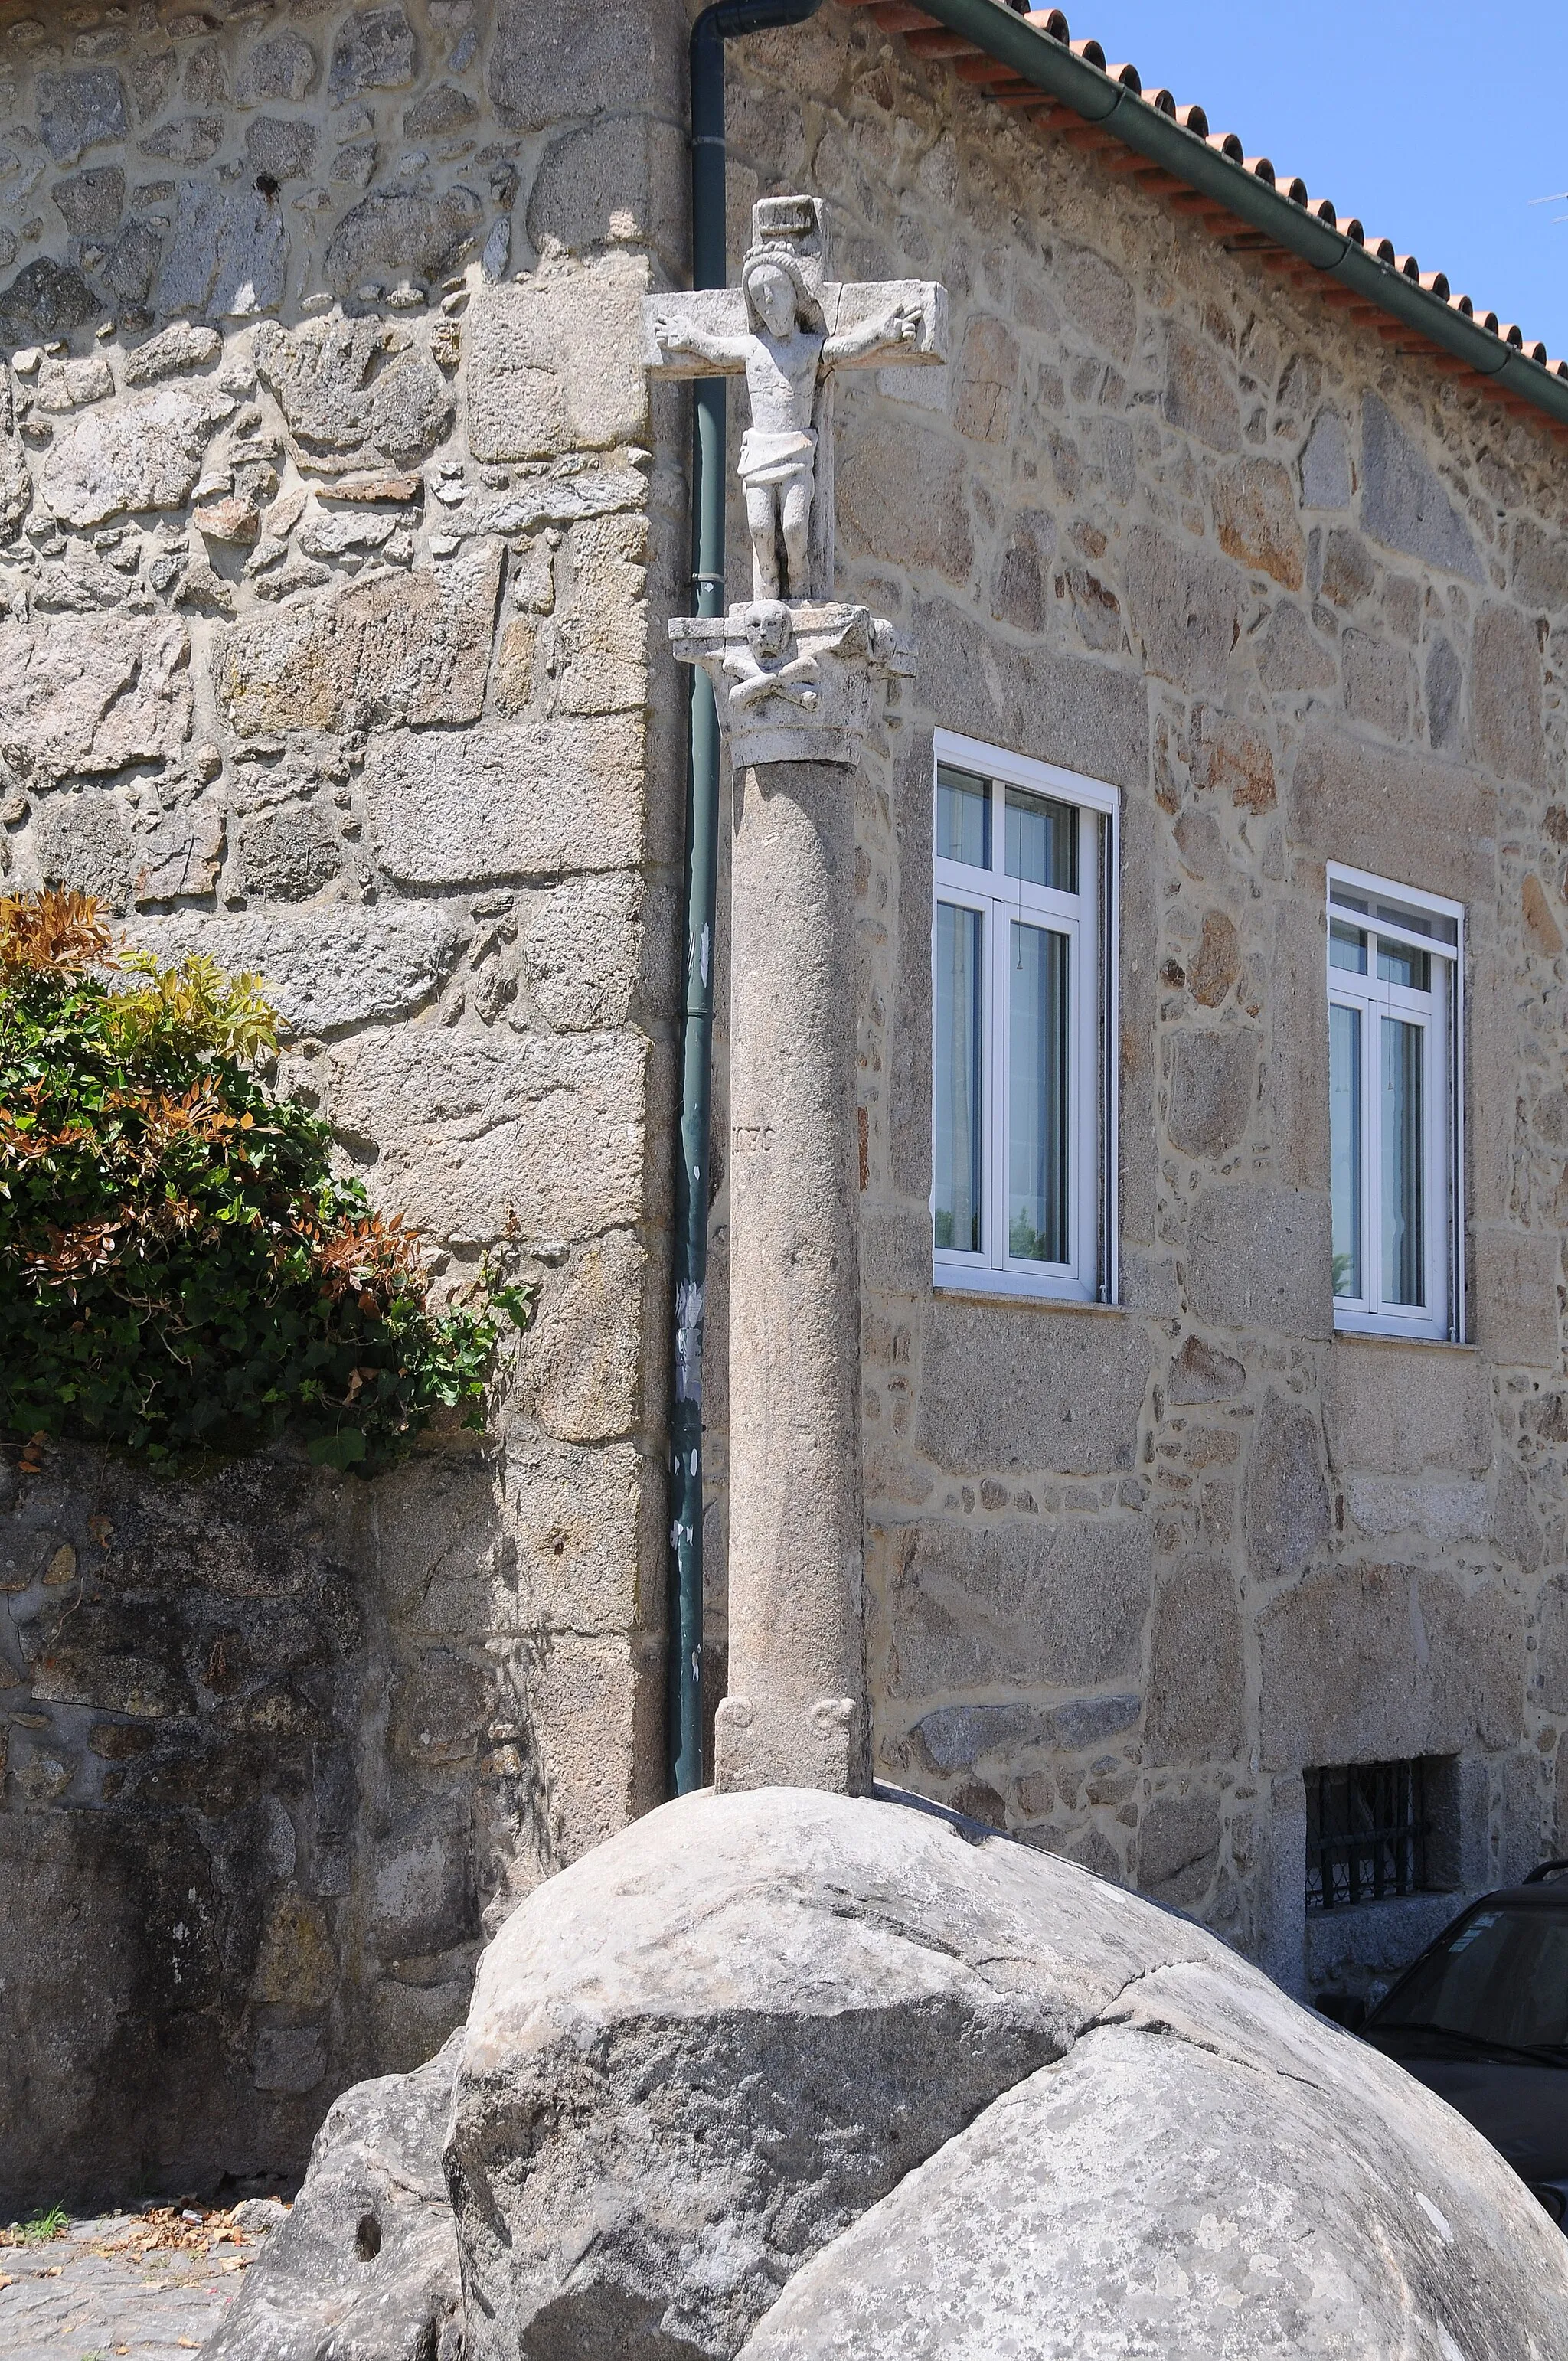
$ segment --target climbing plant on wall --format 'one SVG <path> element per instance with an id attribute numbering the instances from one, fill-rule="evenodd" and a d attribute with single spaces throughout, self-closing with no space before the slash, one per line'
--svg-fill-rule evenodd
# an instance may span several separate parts
<path id="1" fill-rule="evenodd" d="M 96 1441 L 166 1462 L 205 1451 L 245 1452 L 292 1436 L 320 1463 L 371 1473 L 399 1459 L 438 1409 L 462 1408 L 466 1425 L 482 1425 L 486 1374 L 502 1313 L 525 1325 L 528 1290 L 491 1286 L 477 1303 L 433 1310 L 418 1234 L 374 1212 L 359 1182 L 333 1170 L 328 1123 L 267 1089 L 253 1066 L 278 1044 L 279 1021 L 256 976 L 228 976 L 201 956 L 164 968 L 148 955 L 112 947 L 110 928 L 91 896 L 55 890 L 0 899 L 0 1422 L 22 1434 Z"/>

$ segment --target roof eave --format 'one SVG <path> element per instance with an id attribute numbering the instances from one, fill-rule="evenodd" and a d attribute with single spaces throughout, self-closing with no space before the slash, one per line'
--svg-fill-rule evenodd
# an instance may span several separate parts
<path id="1" fill-rule="evenodd" d="M 1063 109 L 1145 158 L 1150 165 L 1258 232 L 1355 300 L 1373 306 L 1478 378 L 1508 406 L 1525 402 L 1568 431 L 1568 379 L 1480 324 L 1288 196 L 1007 5 L 1005 0 L 915 0 L 922 15 L 950 30 Z M 875 0 L 843 0 L 845 5 L 872 5 Z"/>

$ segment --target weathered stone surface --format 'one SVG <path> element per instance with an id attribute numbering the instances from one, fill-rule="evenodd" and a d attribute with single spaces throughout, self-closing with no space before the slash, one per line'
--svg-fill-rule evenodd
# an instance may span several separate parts
<path id="1" fill-rule="evenodd" d="M 1409 737 L 1416 690 L 1415 664 L 1409 652 L 1355 630 L 1346 630 L 1341 642 L 1345 709 L 1351 716 L 1396 739 Z"/>
<path id="2" fill-rule="evenodd" d="M 1325 1337 L 1332 1332 L 1328 1199 L 1315 1193 L 1248 1184 L 1205 1189 L 1194 1203 L 1187 1263 L 1187 1281 L 1190 1309 L 1204 1323 L 1218 1327 L 1275 1329 L 1290 1335 Z"/>
<path id="3" fill-rule="evenodd" d="M 667 129 L 642 117 L 612 115 L 568 132 L 547 149 L 529 193 L 526 220 L 528 236 L 537 252 L 583 252 L 601 245 L 653 240 L 667 221 L 676 160 Z"/>
<path id="4" fill-rule="evenodd" d="M 189 498 L 200 475 L 203 454 L 217 425 L 234 411 L 231 399 L 207 388 L 170 387 L 141 395 L 119 410 L 88 416 L 49 449 L 42 469 L 41 490 L 55 514 L 76 527 L 93 526 L 126 511 L 181 508 Z"/>
<path id="5" fill-rule="evenodd" d="M 124 913 L 130 899 L 137 862 L 128 808 L 121 799 L 110 794 L 92 791 L 51 797 L 39 813 L 35 838 L 43 882 L 93 893 L 115 913 Z"/>
<path id="6" fill-rule="evenodd" d="M 1217 1803 L 1212 1795 L 1202 1792 L 1190 1795 L 1157 1795 L 1141 1820 L 1138 1840 L 1139 1886 L 1154 1898 L 1174 1908 L 1190 1907 L 1201 1902 L 1213 1882 L 1223 1832 Z"/>
<path id="7" fill-rule="evenodd" d="M 1142 682 L 1123 667 L 1087 657 L 1056 654 L 1039 644 L 1018 650 L 985 634 L 975 618 L 943 598 L 916 601 L 913 628 L 922 699 L 948 726 L 1002 745 L 1051 744 L 1055 761 L 1135 792 L 1146 781 L 1148 760 L 1147 701 Z"/>
<path id="8" fill-rule="evenodd" d="M 73 163 L 88 148 L 126 138 L 128 129 L 123 87 L 118 73 L 111 68 L 96 67 L 76 71 L 39 73 L 34 86 L 39 130 L 56 163 Z"/>
<path id="9" fill-rule="evenodd" d="M 930 1522 L 908 1529 L 886 1606 L 890 1642 L 889 1695 L 915 1699 L 998 1684 L 1075 1688 L 1127 1678 L 1138 1669 L 1151 1590 L 1149 1527 L 1142 1520 L 1082 1520 L 1047 1524 L 1032 1521 L 977 1530 Z"/>
<path id="10" fill-rule="evenodd" d="M 628 1022 L 642 969 L 644 892 L 641 873 L 630 869 L 567 878 L 538 900 L 520 932 L 523 972 L 536 1008 L 553 1027 L 560 1031 L 590 1030 Z"/>
<path id="11" fill-rule="evenodd" d="M 268 174 L 279 181 L 307 177 L 315 170 L 318 138 L 315 127 L 308 123 L 289 121 L 270 116 L 259 116 L 247 126 L 246 150 L 247 163 L 255 172 Z"/>
<path id="12" fill-rule="evenodd" d="M 49 340 L 63 337 L 97 316 L 102 307 L 80 272 L 42 257 L 21 270 L 0 296 L 0 318 L 16 342 L 20 344 L 30 332 Z"/>
<path id="13" fill-rule="evenodd" d="M 351 322 L 332 318 L 290 332 L 267 322 L 258 329 L 252 347 L 258 372 L 280 403 L 291 434 L 313 461 L 334 468 L 365 467 L 389 461 L 407 464 L 427 456 L 452 423 L 455 397 L 438 371 L 413 353 L 402 353 L 372 376 L 389 341 L 383 323 L 367 317 Z"/>
<path id="14" fill-rule="evenodd" d="M 644 818 L 623 785 L 640 759 L 643 737 L 640 716 L 611 717 L 489 726 L 468 732 L 422 731 L 414 738 L 378 738 L 367 752 L 365 783 L 367 803 L 382 860 L 392 875 L 409 884 L 456 884 L 515 875 L 553 875 L 576 867 L 622 866 L 640 858 Z"/>
<path id="15" fill-rule="evenodd" d="M 114 391 L 114 380 L 107 362 L 96 355 L 65 362 L 49 361 L 40 368 L 36 381 L 35 401 L 39 410 L 58 414 L 108 398 Z"/>
<path id="16" fill-rule="evenodd" d="M 1350 505 L 1353 489 L 1343 424 L 1336 412 L 1327 409 L 1319 414 L 1300 458 L 1302 502 L 1309 508 L 1344 509 Z"/>
<path id="17" fill-rule="evenodd" d="M 1343 735 L 1310 739 L 1296 760 L 1291 787 L 1292 834 L 1315 853 L 1398 882 L 1419 882 L 1409 875 L 1419 841 L 1420 884 L 1469 902 L 1495 892 L 1497 801 L 1495 789 L 1470 770 L 1410 755 L 1380 752 Z"/>
<path id="18" fill-rule="evenodd" d="M 502 558 L 500 544 L 480 542 L 435 572 L 380 572 L 281 604 L 274 615 L 235 625 L 217 650 L 214 671 L 218 710 L 241 737 L 292 729 L 338 730 L 412 723 L 464 723 L 477 719 L 483 697 Z"/>
<path id="19" fill-rule="evenodd" d="M 365 89 L 393 89 L 405 87 L 413 81 L 416 54 L 414 33 L 400 5 L 393 4 L 357 9 L 340 27 L 333 48 L 328 78 L 328 94 L 334 105 L 341 105 Z"/>
<path id="20" fill-rule="evenodd" d="M 236 87 L 236 103 L 243 108 L 280 101 L 299 104 L 314 89 L 320 65 L 313 44 L 295 28 L 286 27 L 259 38 L 242 65 Z"/>
<path id="21" fill-rule="evenodd" d="M 1560 532 L 1545 529 L 1530 519 L 1521 519 L 1514 531 L 1513 585 L 1516 594 L 1531 606 L 1557 611 L 1568 606 L 1568 546 Z"/>
<path id="22" fill-rule="evenodd" d="M 513 1035 L 506 1029 L 461 1030 L 426 1024 L 364 1034 L 336 1049 L 328 1076 L 332 1117 L 344 1134 L 380 1145 L 376 1191 L 434 1236 L 481 1245 L 502 1238 L 515 1221 L 526 1237 L 587 1237 L 641 1220 L 644 1210 L 646 1043 L 635 1037 Z"/>
<path id="23" fill-rule="evenodd" d="M 82 171 L 54 184 L 49 192 L 73 237 L 108 237 L 118 227 L 123 211 L 126 189 L 125 172 L 118 167 L 97 167 Z"/>
<path id="24" fill-rule="evenodd" d="M 1351 1565 L 1316 1571 L 1266 1610 L 1258 1622 L 1265 1767 L 1291 1768 L 1355 1760 L 1387 1761 L 1431 1754 L 1456 1754 L 1474 1745 L 1495 1750 L 1517 1740 L 1522 1713 L 1522 1609 L 1500 1584 L 1486 1584 L 1467 1593 L 1454 1578 L 1434 1568 Z"/>
<path id="25" fill-rule="evenodd" d="M 1148 1336 L 1136 1320 L 1065 1312 L 1054 1316 L 1039 1307 L 954 1301 L 938 1293 L 927 1309 L 919 1430 L 920 1444 L 941 1466 L 963 1474 L 1014 1469 L 1082 1474 L 1130 1466 L 1152 1357 Z M 1020 1353 L 1029 1353 L 1032 1382 L 1023 1389 L 1013 1380 Z"/>
<path id="26" fill-rule="evenodd" d="M 591 1240 L 573 1257 L 571 1267 L 546 1284 L 534 1323 L 519 1350 L 519 1397 L 545 1434 L 563 1442 L 601 1444 L 635 1433 L 640 1402 L 643 1330 L 648 1312 L 645 1300 L 651 1275 L 646 1249 L 635 1231 L 622 1230 Z"/>
<path id="27" fill-rule="evenodd" d="M 1540 1685 L 1535 1700 L 1546 1713 L 1568 1713 L 1568 1583 L 1559 1575 L 1542 1589 L 1538 1607 L 1539 1639 L 1538 1678 Z"/>
<path id="28" fill-rule="evenodd" d="M 952 365 L 955 374 L 951 396 L 951 418 L 957 432 L 970 441 L 995 445 L 1007 440 L 1020 362 L 1017 342 L 1004 323 L 993 316 L 974 311 L 969 317 L 961 346 Z"/>
<path id="29" fill-rule="evenodd" d="M 1245 457 L 1216 474 L 1213 486 L 1215 529 L 1222 549 L 1240 563 L 1293 590 L 1300 588 L 1304 577 L 1305 546 L 1298 519 L 1294 491 L 1286 470 L 1277 463 Z"/>
<path id="30" fill-rule="evenodd" d="M 797 2273 L 742 2349 L 744 2361 L 837 2361 L 873 2350 L 892 2361 L 989 2361 L 1014 2351 L 1041 2361 L 1077 2361 L 1089 2352 L 1169 2356 L 1223 2353 L 1243 2361 L 1290 2352 L 1397 2351 L 1415 2335 L 1431 2354 L 1497 2361 L 1551 2347 L 1568 2288 L 1568 2267 L 1498 2154 L 1398 2068 L 1355 2044 L 1234 1960 L 1158 1968 L 1078 2039 L 1068 2057 L 1011 2090 Z"/>
<path id="31" fill-rule="evenodd" d="M 436 283 L 457 268 L 474 248 L 482 220 L 482 206 L 472 192 L 459 185 L 431 197 L 398 189 L 374 192 L 344 216 L 328 243 L 325 259 L 326 280 L 335 294 L 349 297 L 363 284 L 389 277 L 400 281 L 411 274 L 429 283 Z"/>
<path id="32" fill-rule="evenodd" d="M 405 137 L 428 137 L 447 136 L 463 129 L 477 119 L 479 111 L 475 102 L 453 83 L 444 83 L 432 86 L 404 113 L 403 126 Z"/>
<path id="33" fill-rule="evenodd" d="M 1245 1365 L 1197 1335 L 1189 1335 L 1172 1364 L 1168 1383 L 1168 1397 L 1172 1402 L 1186 1404 L 1204 1402 L 1234 1397 L 1245 1389 L 1246 1374 Z"/>
<path id="34" fill-rule="evenodd" d="M 1223 689 L 1231 654 L 1239 631 L 1239 597 L 1243 579 L 1229 562 L 1207 554 L 1201 544 L 1180 542 L 1150 524 L 1139 524 L 1127 538 L 1126 577 L 1128 610 L 1148 669 L 1184 689 L 1218 694 Z"/>
<path id="35" fill-rule="evenodd" d="M 1240 414 L 1234 379 L 1215 347 L 1176 320 L 1168 327 L 1166 349 L 1166 383 L 1162 398 L 1163 413 L 1172 425 L 1193 434 L 1217 451 L 1236 451 L 1240 442 Z"/>
<path id="36" fill-rule="evenodd" d="M 847 553 L 937 572 L 950 582 L 967 581 L 974 548 L 964 495 L 968 468 L 961 450 L 947 435 L 859 413 L 847 423 L 839 441 L 835 481 L 839 537 Z"/>
<path id="37" fill-rule="evenodd" d="M 1272 609 L 1261 637 L 1256 642 L 1259 676 L 1265 687 L 1272 691 L 1317 689 L 1330 686 L 1336 676 L 1332 655 L 1314 635 L 1308 619 L 1299 607 L 1282 601 Z"/>
<path id="38" fill-rule="evenodd" d="M 1363 395 L 1361 517 L 1364 530 L 1384 546 L 1413 555 L 1432 566 L 1477 582 L 1483 578 L 1469 532 L 1431 465 L 1377 394 L 1369 390 Z"/>
<path id="39" fill-rule="evenodd" d="M 1251 1027 L 1180 1032 L 1173 1044 L 1168 1128 L 1171 1143 L 1180 1153 L 1219 1160 L 1238 1144 L 1245 1132 L 1256 1093 L 1257 1035 Z"/>
<path id="40" fill-rule="evenodd" d="M 60 616 L 33 628 L 11 619 L 0 620 L 0 673 L 7 686 L 0 709 L 0 753 L 24 781 L 42 787 L 84 774 L 114 772 L 134 762 L 172 759 L 189 734 L 192 708 L 189 636 L 182 623 L 160 619 Z"/>
<path id="41" fill-rule="evenodd" d="M 1331 1501 L 1320 1462 L 1318 1421 L 1303 1404 L 1284 1399 L 1270 1388 L 1259 1411 L 1248 1456 L 1245 1495 L 1246 1545 L 1255 1572 L 1263 1581 L 1277 1581 L 1299 1574 L 1329 1536 Z"/>
<path id="42" fill-rule="evenodd" d="M 298 900 L 318 892 L 337 876 L 342 858 L 342 844 L 330 810 L 319 798 L 307 803 L 270 806 L 247 817 L 240 832 L 238 879 L 245 894 L 265 900 Z"/>
<path id="43" fill-rule="evenodd" d="M 1444 749 L 1457 739 L 1461 723 L 1464 670 L 1451 642 L 1440 634 L 1433 639 L 1428 659 L 1425 678 L 1430 741 L 1434 751 Z"/>
<path id="44" fill-rule="evenodd" d="M 156 291 L 156 310 L 166 314 L 192 313 L 212 320 L 252 317 L 276 309 L 282 300 L 288 244 L 283 214 L 274 200 L 246 183 L 225 190 L 201 179 L 181 178 L 174 226 Z"/>
<path id="45" fill-rule="evenodd" d="M 1020 1744 L 1043 1744 L 1058 1752 L 1080 1752 L 1098 1747 L 1135 1725 L 1142 1712 L 1142 1700 L 1135 1692 L 1083 1697 L 1049 1709 L 1028 1704 L 971 1705 L 941 1708 L 924 1715 L 912 1732 L 928 1765 L 940 1773 L 971 1769 L 977 1762 L 993 1752 L 1009 1751 Z"/>
<path id="46" fill-rule="evenodd" d="M 1561 1353 L 1558 1287 L 1561 1272 L 1561 1241 L 1556 1234 L 1476 1227 L 1474 1235 L 1474 1286 L 1471 1305 L 1477 1342 L 1491 1360 L 1499 1365 L 1557 1369 Z"/>
<path id="47" fill-rule="evenodd" d="M 1136 298 L 1125 274 L 1100 253 L 1088 248 L 1066 249 L 1058 247 L 1055 255 L 1052 284 L 1068 315 L 1097 347 L 1123 363 L 1130 357 L 1136 328 Z"/>
<path id="48" fill-rule="evenodd" d="M 1345 1479 L 1344 1493 L 1347 1514 L 1357 1530 L 1371 1538 L 1390 1540 L 1417 1533 L 1440 1543 L 1486 1540 L 1493 1532 L 1492 1504 L 1484 1480 L 1441 1481 L 1352 1475 Z"/>
<path id="49" fill-rule="evenodd" d="M 948 1817 L 885 1803 L 769 1792 L 687 1799 L 651 1816 L 521 1904 L 483 1960 L 447 2148 L 467 2294 L 465 2327 L 472 2360 L 546 2350 L 714 2356 L 733 2353 L 789 2276 L 1004 2089 L 1069 2044 L 1135 1977 L 1166 1958 L 1207 1959 L 1212 1939 L 1101 1885 L 1082 1872 L 1003 1843 L 966 1843 Z"/>
<path id="50" fill-rule="evenodd" d="M 474 456 L 483 461 L 505 463 L 643 440 L 647 432 L 648 390 L 641 357 L 641 299 L 647 284 L 647 266 L 641 258 L 611 253 L 586 266 L 559 266 L 553 273 L 486 289 L 470 315 L 467 396 L 469 440 Z"/>
<path id="51" fill-rule="evenodd" d="M 1245 1697 L 1245 1673 L 1241 1614 L 1232 1571 L 1223 1558 L 1199 1555 L 1184 1558 L 1160 1577 L 1156 1593 L 1146 1758 L 1155 1763 L 1186 1763 L 1208 1760 L 1233 1761 L 1243 1746 Z M 1143 1872 L 1148 1873 L 1147 1849 L 1141 1855 Z"/>
<path id="52" fill-rule="evenodd" d="M 138 849 L 140 864 L 135 882 L 135 899 L 138 905 L 203 895 L 211 892 L 223 852 L 225 820 L 225 807 L 216 798 L 202 798 L 192 806 L 179 806 L 163 817 Z"/>
<path id="53" fill-rule="evenodd" d="M 211 326 L 179 321 L 126 355 L 123 368 L 124 381 L 130 389 L 148 385 L 214 360 L 223 347 L 220 333 Z"/>
<path id="54" fill-rule="evenodd" d="M 208 162 L 223 143 L 225 127 L 222 116 L 212 115 L 181 117 L 163 126 L 141 145 L 142 152 L 164 161 L 192 166 Z"/>
<path id="55" fill-rule="evenodd" d="M 1475 630 L 1471 714 L 1475 751 L 1478 759 L 1501 777 L 1541 782 L 1545 777 L 1546 752 L 1542 728 L 1541 653 L 1532 620 L 1515 607 L 1492 604 L 1483 609 Z"/>
<path id="56" fill-rule="evenodd" d="M 460 940 L 457 918 L 443 906 L 382 903 L 372 908 L 337 905 L 306 914 L 291 912 L 190 914 L 137 922 L 131 935 L 167 960 L 188 951 L 203 951 L 231 971 L 260 972 L 288 1025 L 298 1035 L 323 1035 L 346 1027 L 410 1015 L 433 995 L 455 961 Z"/>
<path id="57" fill-rule="evenodd" d="M 649 0 L 628 0 L 613 21 L 577 10 L 569 0 L 501 0 L 486 71 L 486 91 L 502 123 L 511 131 L 532 132 L 550 128 L 564 121 L 620 110 L 645 96 L 657 96 L 667 117 L 673 116 L 680 71 L 661 16 Z"/>
<path id="58" fill-rule="evenodd" d="M 1485 1361 L 1474 1351 L 1341 1336 L 1336 1337 L 1325 1373 L 1324 1416 L 1331 1462 L 1336 1469 L 1360 1468 L 1392 1476 L 1415 1476 L 1426 1469 L 1485 1473 L 1492 1457 L 1490 1378 Z"/>
<path id="59" fill-rule="evenodd" d="M 216 2361 L 313 2361 L 327 2343 L 337 2353 L 452 2356 L 459 2344 L 461 2298 L 455 2228 L 442 2169 L 442 2145 L 464 2037 L 459 2031 L 418 2071 L 362 2082 L 334 2103 L 316 2138 L 304 2183 L 286 2222 L 268 2238 L 264 2269 L 248 2273 L 237 2301 L 209 2344 Z"/>

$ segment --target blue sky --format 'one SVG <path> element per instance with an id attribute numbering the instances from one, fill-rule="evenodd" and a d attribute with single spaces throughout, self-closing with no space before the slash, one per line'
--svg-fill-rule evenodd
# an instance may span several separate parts
<path id="1" fill-rule="evenodd" d="M 1450 0 L 1372 0 L 1372 5 L 1310 11 L 1273 0 L 1066 0 L 1073 38 L 1095 36 L 1112 60 L 1134 60 L 1147 87 L 1168 86 L 1179 102 L 1201 102 L 1214 131 L 1237 131 L 1250 154 L 1267 154 L 1282 176 L 1299 172 L 1310 188 L 1430 269 L 1444 269 L 1453 285 L 1568 358 L 1568 203 L 1530 203 L 1568 187 L 1568 138 L 1561 133 L 1568 85 L 1568 10 L 1560 0 L 1490 0 L 1461 9 Z"/>

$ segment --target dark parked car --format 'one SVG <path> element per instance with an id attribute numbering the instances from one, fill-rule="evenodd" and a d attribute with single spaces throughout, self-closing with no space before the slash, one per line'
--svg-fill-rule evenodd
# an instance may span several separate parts
<path id="1" fill-rule="evenodd" d="M 1552 1861 L 1534 1871 L 1522 1885 L 1492 1893 L 1464 1911 L 1418 1960 L 1364 2021 L 1361 2037 L 1393 2059 L 1459 2112 L 1503 2154 L 1556 2220 L 1568 2231 L 1568 1861 Z"/>

